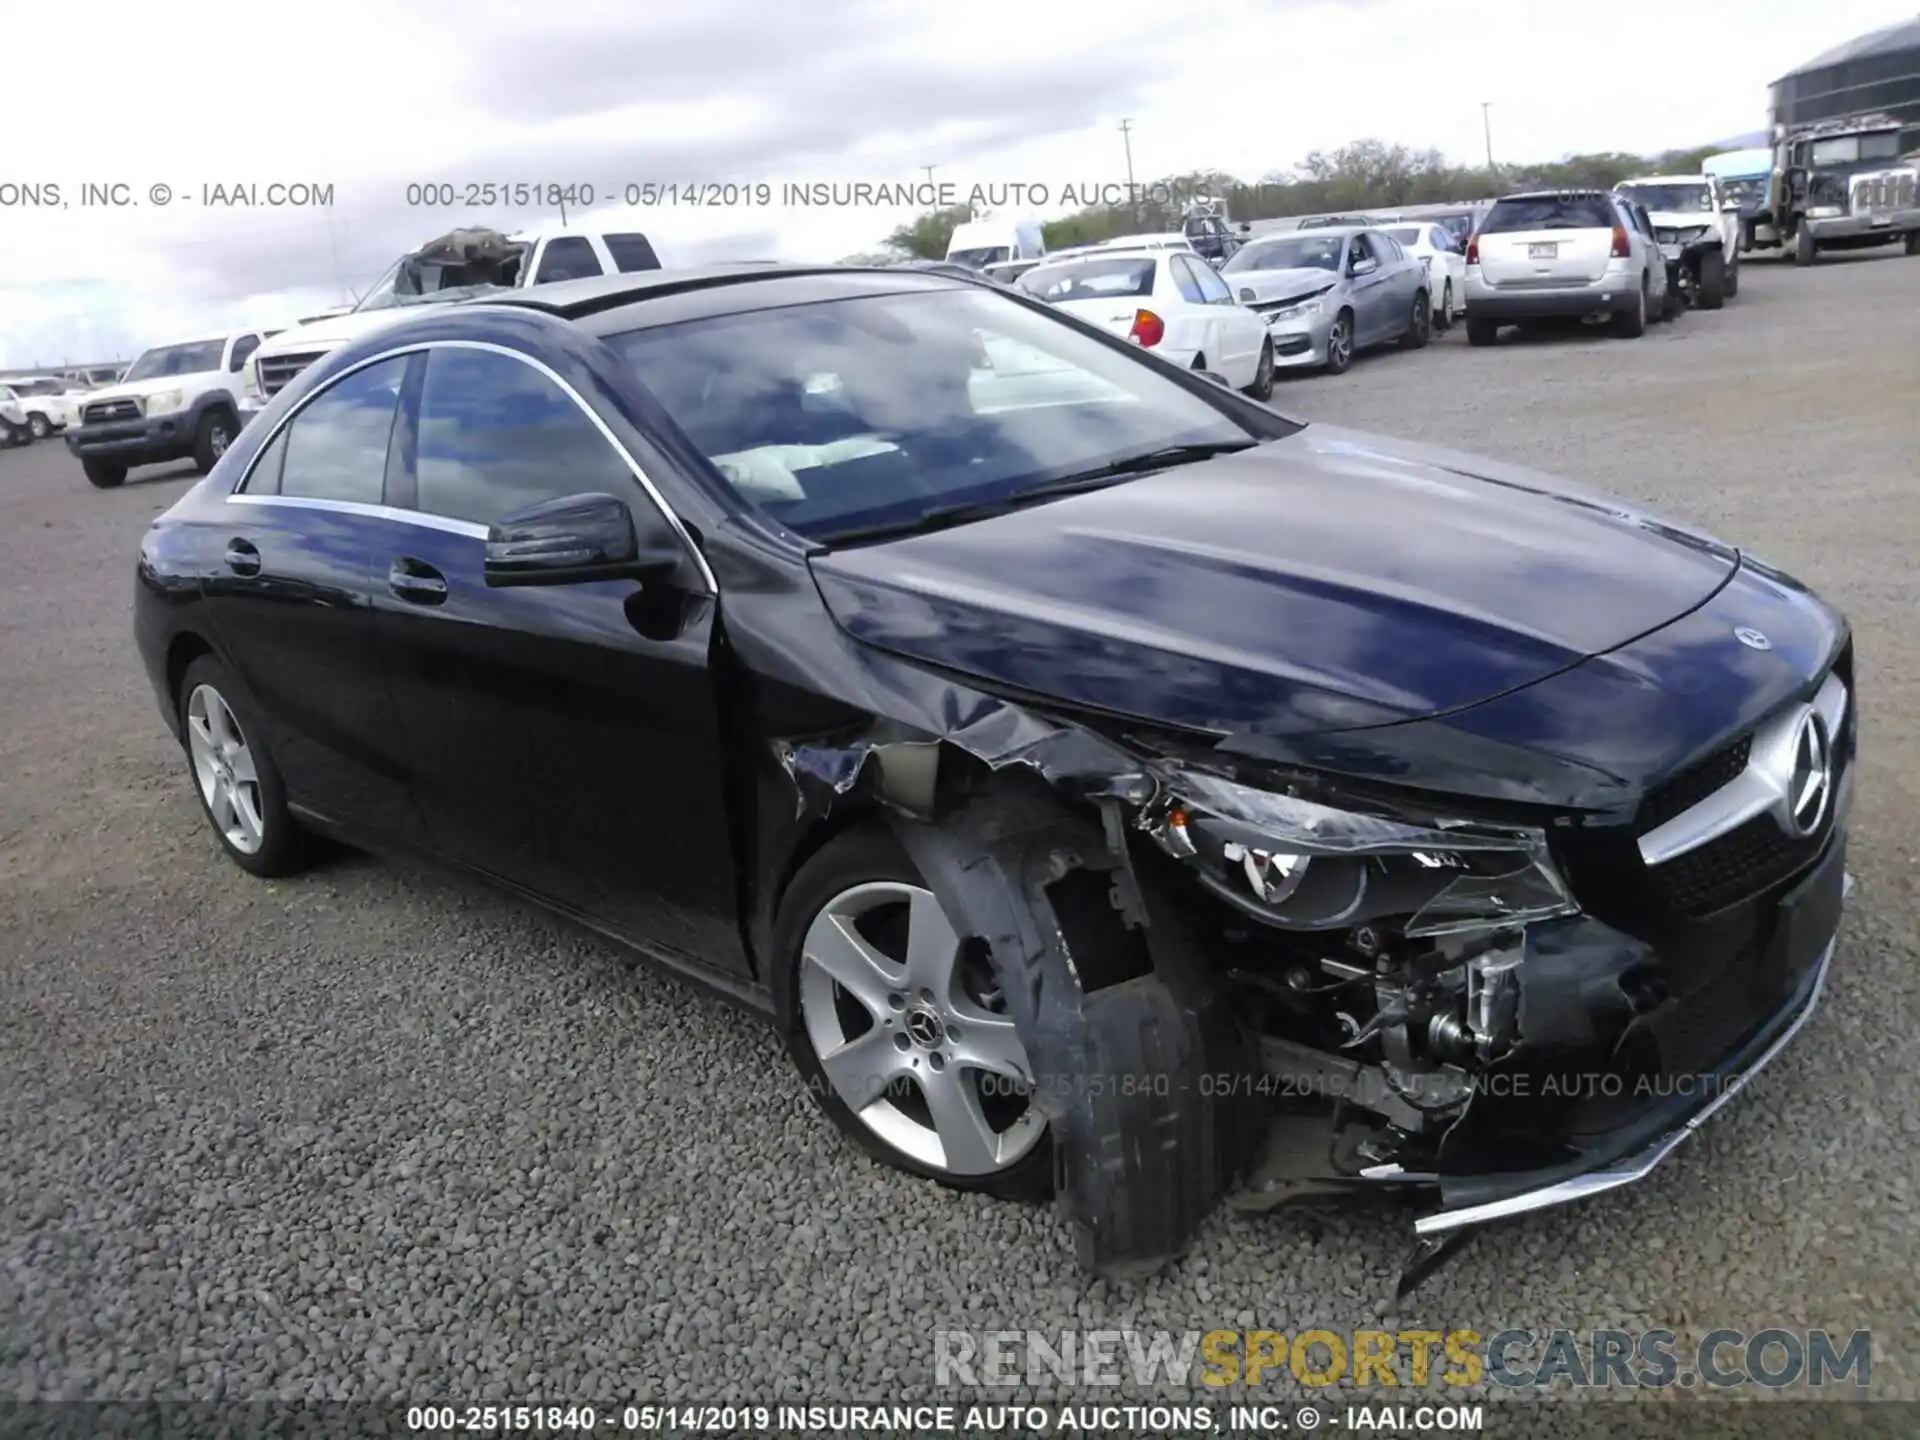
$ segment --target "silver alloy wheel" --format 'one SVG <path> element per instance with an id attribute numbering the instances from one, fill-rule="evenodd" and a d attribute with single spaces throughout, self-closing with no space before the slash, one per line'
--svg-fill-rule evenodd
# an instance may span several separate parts
<path id="1" fill-rule="evenodd" d="M 43 439 L 48 435 L 50 430 L 49 423 L 43 414 L 36 412 L 30 416 L 29 426 L 35 439 Z"/>
<path id="2" fill-rule="evenodd" d="M 1351 339 L 1346 319 L 1337 316 L 1329 330 L 1328 345 L 1329 357 L 1334 363 L 1336 369 L 1345 369 L 1351 357 Z"/>
<path id="3" fill-rule="evenodd" d="M 216 460 L 225 453 L 229 443 L 229 437 L 223 423 L 215 420 L 209 430 L 209 448 Z"/>
<path id="4" fill-rule="evenodd" d="M 1005 1005 L 979 966 L 970 973 L 963 945 L 936 898 L 926 889 L 893 880 L 856 885 L 831 899 L 814 917 L 803 941 L 797 998 L 807 1037 L 833 1091 L 877 1138 L 923 1166 L 959 1176 L 983 1176 L 1006 1170 L 1027 1154 L 1045 1133 L 1044 1115 L 1030 1101 L 1032 1070 Z M 860 930 L 860 922 L 888 908 L 905 917 L 904 942 L 890 955 Z"/>
<path id="5" fill-rule="evenodd" d="M 263 805 L 257 769 L 247 743 L 229 706 L 213 686 L 201 683 L 189 696 L 187 711 L 188 747 L 196 779 L 213 822 L 230 845 L 243 854 L 257 854 L 265 840 Z"/>

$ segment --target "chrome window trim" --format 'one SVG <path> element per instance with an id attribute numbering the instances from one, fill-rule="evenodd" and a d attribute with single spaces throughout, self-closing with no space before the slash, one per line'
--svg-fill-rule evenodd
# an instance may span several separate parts
<path id="1" fill-rule="evenodd" d="M 244 490 L 262 456 L 309 405 L 350 376 L 385 361 L 440 349 L 466 349 L 498 354 L 534 369 L 568 397 L 622 460 L 636 483 L 663 517 L 697 567 L 710 597 L 721 593 L 716 576 L 685 525 L 626 446 L 575 387 L 550 366 L 532 356 L 492 342 L 462 339 L 446 339 L 397 345 L 354 364 L 299 401 L 298 405 L 277 421 L 248 462 L 246 470 L 224 498 L 228 503 L 275 504 L 392 520 L 486 538 L 488 527 L 427 512 L 366 503 L 271 495 L 247 495 Z"/>
<path id="2" fill-rule="evenodd" d="M 1764 723 L 1754 734 L 1747 765 L 1739 775 L 1686 810 L 1641 836 L 1638 843 L 1642 861 L 1649 866 L 1661 865 L 1702 846 L 1762 814 L 1773 813 L 1790 835 L 1791 784 L 1799 725 L 1809 712 L 1818 712 L 1836 741 L 1849 704 L 1846 686 L 1838 674 L 1829 674 L 1811 703 L 1794 706 Z"/>
<path id="3" fill-rule="evenodd" d="M 484 541 L 488 534 L 488 527 L 471 522 L 378 504 L 307 497 L 236 493 L 226 497 L 230 503 L 312 510 L 389 520 L 476 538 Z"/>

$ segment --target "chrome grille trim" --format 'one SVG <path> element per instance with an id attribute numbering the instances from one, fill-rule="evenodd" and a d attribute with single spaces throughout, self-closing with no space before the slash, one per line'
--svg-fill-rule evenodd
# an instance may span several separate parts
<path id="1" fill-rule="evenodd" d="M 1794 706 L 1766 722 L 1755 732 L 1747 765 L 1739 775 L 1680 814 L 1642 835 L 1638 842 L 1643 863 L 1656 867 L 1710 842 L 1764 813 L 1782 814 L 1792 803 L 1790 788 L 1794 770 L 1796 738 L 1800 723 L 1809 708 L 1819 713 L 1837 743 L 1849 705 L 1846 684 L 1836 672 L 1829 675 L 1809 706 Z"/>
<path id="2" fill-rule="evenodd" d="M 328 353 L 325 349 L 259 357 L 257 367 L 262 391 L 269 399 L 275 395 L 308 366 Z"/>

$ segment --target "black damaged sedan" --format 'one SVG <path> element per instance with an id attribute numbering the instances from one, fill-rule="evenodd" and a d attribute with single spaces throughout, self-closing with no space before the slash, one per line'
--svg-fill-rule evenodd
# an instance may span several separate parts
<path id="1" fill-rule="evenodd" d="M 1420 1201 L 1409 1282 L 1475 1227 L 1642 1177 L 1796 1033 L 1818 1001 L 1840 918 L 1857 725 L 1851 640 L 1844 618 L 1793 580 L 1715 539 L 1565 483 L 1468 456 L 1293 420 L 1004 288 L 896 269 L 732 267 L 572 282 L 430 312 L 320 359 L 286 388 L 142 543 L 135 622 L 141 654 L 221 847 L 249 873 L 288 874 L 322 837 L 438 858 L 512 888 L 771 1017 L 826 1115 L 882 1161 L 962 1188 L 1057 1197 L 1092 1268 L 1124 1275 L 1177 1255 L 1212 1205 L 1392 1193 Z"/>

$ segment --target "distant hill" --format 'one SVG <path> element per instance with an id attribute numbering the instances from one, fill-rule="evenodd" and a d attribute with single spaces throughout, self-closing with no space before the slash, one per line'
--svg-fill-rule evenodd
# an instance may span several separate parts
<path id="1" fill-rule="evenodd" d="M 1764 148 L 1770 145 L 1770 135 L 1768 131 L 1761 130 L 1710 143 L 1710 148 L 1717 151 L 1727 151 L 1754 148 Z"/>

